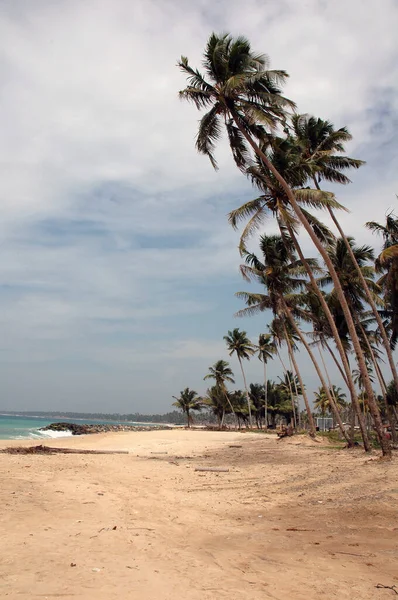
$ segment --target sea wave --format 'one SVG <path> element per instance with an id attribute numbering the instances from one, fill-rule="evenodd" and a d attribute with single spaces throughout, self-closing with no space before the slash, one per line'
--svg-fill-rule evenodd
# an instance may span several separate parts
<path id="1" fill-rule="evenodd" d="M 20 435 L 15 437 L 15 439 L 53 439 L 58 438 L 69 437 L 73 435 L 71 431 L 59 431 L 45 430 L 45 431 L 37 429 L 33 429 L 28 431 L 25 435 Z"/>

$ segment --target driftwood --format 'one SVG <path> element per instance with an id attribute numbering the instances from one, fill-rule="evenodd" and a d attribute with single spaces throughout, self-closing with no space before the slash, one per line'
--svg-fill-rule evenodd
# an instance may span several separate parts
<path id="1" fill-rule="evenodd" d="M 228 446 L 230 447 L 228 448 L 242 448 L 242 445 L 238 445 L 233 444 Z"/>
<path id="2" fill-rule="evenodd" d="M 129 454 L 129 450 L 96 450 L 74 449 L 68 448 L 52 447 L 41 445 L 35 446 L 22 446 L 10 447 L 0 450 L 1 453 L 10 454 L 21 454 L 25 455 L 38 454 L 92 454 L 96 455 L 113 454 Z"/>
<path id="3" fill-rule="evenodd" d="M 229 472 L 229 470 L 228 468 L 210 467 L 197 467 L 196 466 L 195 471 L 202 472 Z"/>
<path id="4" fill-rule="evenodd" d="M 398 595 L 398 593 L 397 589 L 395 585 L 391 586 L 387 586 L 382 584 L 377 584 L 375 587 L 378 589 L 389 589 L 395 592 L 396 595 Z"/>

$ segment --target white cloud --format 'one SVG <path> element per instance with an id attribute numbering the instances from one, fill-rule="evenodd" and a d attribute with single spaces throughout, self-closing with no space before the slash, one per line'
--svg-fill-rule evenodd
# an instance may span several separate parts
<path id="1" fill-rule="evenodd" d="M 319 0 L 273 2 L 260 0 L 212 2 L 97 0 L 79 0 L 2 2 L 0 13 L 2 95 L 1 99 L 0 180 L 2 259 L 0 266 L 0 324 L 5 364 L 31 383 L 32 405 L 51 406 L 55 388 L 95 394 L 98 410 L 107 408 L 109 388 L 94 384 L 90 363 L 118 372 L 107 380 L 117 384 L 119 409 L 131 407 L 131 360 L 141 366 L 134 370 L 134 384 L 154 407 L 167 408 L 169 395 L 185 385 L 199 385 L 204 364 L 218 357 L 227 312 L 235 310 L 229 286 L 237 277 L 237 234 L 229 229 L 224 215 L 250 193 L 249 185 L 235 169 L 225 144 L 218 151 L 220 171 L 215 173 L 205 158 L 196 155 L 194 144 L 198 116 L 193 107 L 180 103 L 176 93 L 185 83 L 175 64 L 180 54 L 187 54 L 194 65 L 199 65 L 202 48 L 211 29 L 247 34 L 256 49 L 270 53 L 272 67 L 286 69 L 291 76 L 285 93 L 297 102 L 298 108 L 349 127 L 356 137 L 349 150 L 367 159 L 369 163 L 340 194 L 353 213 L 342 218 L 349 232 L 362 241 L 375 242 L 361 226 L 367 219 L 382 219 L 386 210 L 394 204 L 396 188 L 396 148 L 398 66 L 396 40 L 398 10 L 394 0 L 381 0 L 377 9 L 358 0 L 327 2 Z M 28 406 L 29 399 L 12 377 L 5 380 L 2 397 L 5 405 Z M 156 356 L 156 377 L 153 381 L 151 356 Z M 207 333 L 198 336 L 198 321 Z"/>

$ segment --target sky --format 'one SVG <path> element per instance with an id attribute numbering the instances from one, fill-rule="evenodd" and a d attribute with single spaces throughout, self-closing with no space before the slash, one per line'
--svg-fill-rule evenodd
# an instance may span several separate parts
<path id="1" fill-rule="evenodd" d="M 338 188 L 339 199 L 352 211 L 340 218 L 347 234 L 378 248 L 378 241 L 362 225 L 369 220 L 383 221 L 387 210 L 397 208 L 398 102 L 398 1 L 328 0 L 198 0 L 190 3 L 179 0 L 0 0 L 0 128 L 0 238 L 0 410 L 58 410 L 104 412 L 167 412 L 179 391 L 188 386 L 203 394 L 208 366 L 220 358 L 230 360 L 238 386 L 243 386 L 235 357 L 228 358 L 223 336 L 234 326 L 246 330 L 254 341 L 266 325 L 265 317 L 238 319 L 233 314 L 243 306 L 233 294 L 249 287 L 239 276 L 238 234 L 227 223 L 226 213 L 257 194 L 234 166 L 225 142 L 216 150 L 220 168 L 216 173 L 206 158 L 195 153 L 194 142 L 199 114 L 193 106 L 179 102 L 178 93 L 186 84 L 175 63 L 182 53 L 198 68 L 206 41 L 212 31 L 246 35 L 256 51 L 268 53 L 272 68 L 285 69 L 290 75 L 284 94 L 296 102 L 298 109 L 332 121 L 338 127 L 347 126 L 354 137 L 346 151 L 368 163 L 352 176 L 353 184 Z M 297 356 L 310 394 L 319 384 L 303 351 Z M 247 365 L 248 381 L 262 381 L 262 364 L 255 358 Z M 275 360 L 269 365 L 269 376 L 276 380 L 282 371 Z M 304 239 L 307 255 L 314 251 Z"/>

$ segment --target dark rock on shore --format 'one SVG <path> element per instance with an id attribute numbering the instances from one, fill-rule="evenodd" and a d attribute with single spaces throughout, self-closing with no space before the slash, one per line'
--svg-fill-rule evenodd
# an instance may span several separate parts
<path id="1" fill-rule="evenodd" d="M 113 432 L 122 431 L 138 431 L 161 430 L 170 429 L 170 427 L 166 425 L 149 425 L 143 426 L 135 425 L 113 424 L 82 424 L 60 422 L 54 423 L 40 429 L 42 431 L 50 430 L 55 431 L 70 431 L 74 435 L 81 435 L 99 433 L 113 431 Z"/>

